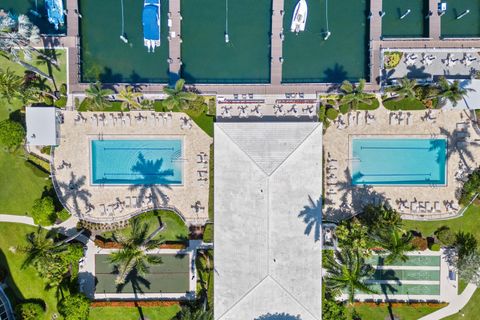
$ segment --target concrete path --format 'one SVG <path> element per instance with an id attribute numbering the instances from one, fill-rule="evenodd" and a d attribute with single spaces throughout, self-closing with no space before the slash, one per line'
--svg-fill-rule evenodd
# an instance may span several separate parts
<path id="1" fill-rule="evenodd" d="M 79 221 L 77 217 L 71 216 L 70 218 L 60 224 L 52 226 L 42 227 L 50 231 L 53 228 L 57 229 L 58 232 L 68 237 L 71 237 L 79 233 L 77 232 L 76 226 Z M 33 226 L 39 226 L 33 222 L 33 218 L 27 216 L 15 215 L 4 214 L 0 214 L 0 222 L 14 223 L 18 223 Z M 89 241 L 89 238 L 81 234 L 76 237 L 76 239 L 86 245 Z"/>
<path id="2" fill-rule="evenodd" d="M 467 304 L 477 288 L 477 286 L 473 284 L 468 284 L 464 291 L 453 300 L 451 302 L 449 305 L 439 310 L 421 318 L 418 320 L 437 320 L 442 319 L 451 315 L 458 313 Z"/>

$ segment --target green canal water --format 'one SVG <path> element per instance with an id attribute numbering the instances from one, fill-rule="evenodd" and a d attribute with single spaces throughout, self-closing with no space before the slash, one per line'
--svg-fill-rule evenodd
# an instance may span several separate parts
<path id="1" fill-rule="evenodd" d="M 268 83 L 270 79 L 270 42 L 272 1 L 266 0 L 181 0 L 182 24 L 182 76 L 187 82 L 204 83 Z M 229 44 L 225 42 L 225 32 L 228 25 Z M 228 24 L 226 18 L 228 9 Z"/>
<path id="2" fill-rule="evenodd" d="M 442 37 L 480 37 L 480 0 L 446 0 L 447 4 L 447 11 L 441 18 L 441 33 Z M 468 9 L 470 13 L 460 19 L 456 18 Z"/>
<path id="3" fill-rule="evenodd" d="M 156 48 L 154 53 L 149 53 L 143 43 L 143 34 L 142 19 L 143 1 L 133 0 L 124 0 L 125 12 L 125 33 L 130 43 L 126 44 L 120 39 L 122 23 L 121 0 L 79 0 L 80 10 L 83 17 L 80 21 L 81 35 L 82 82 L 91 82 L 99 80 L 105 83 L 133 82 L 138 83 L 165 83 L 169 81 L 168 66 L 168 34 L 167 23 L 168 1 L 161 0 L 161 46 Z"/>
<path id="4" fill-rule="evenodd" d="M 297 34 L 290 32 L 291 19 L 297 0 L 285 0 L 284 30 L 285 38 L 283 46 L 283 83 L 306 82 L 317 82 L 338 83 L 345 79 L 357 82 L 360 77 L 368 80 L 368 47 L 369 27 L 368 20 L 369 0 L 344 0 L 340 1 L 322 0 L 308 0 L 308 17 L 305 31 Z M 328 1 L 328 21 L 331 34 L 329 40 L 323 40 L 327 27 L 326 6 L 326 1 Z"/>
<path id="5" fill-rule="evenodd" d="M 429 21 L 425 18 L 429 11 L 428 4 L 428 0 L 383 0 L 382 5 L 382 9 L 385 13 L 385 15 L 382 19 L 382 33 L 383 37 L 429 37 Z M 410 8 L 411 12 L 402 19 L 401 18 Z M 377 12 L 371 14 L 379 14 Z"/>
<path id="6" fill-rule="evenodd" d="M 48 22 L 48 18 L 47 13 L 45 6 L 44 0 L 37 0 L 37 2 L 34 0 L 0 0 L 0 9 L 11 12 L 15 15 L 26 14 L 35 25 L 39 27 L 41 34 L 66 34 L 66 16 L 65 19 L 65 24 L 57 30 L 55 30 L 54 26 Z M 36 11 L 41 15 L 39 17 L 31 12 Z M 65 6 L 65 0 L 64 1 L 64 8 Z"/>

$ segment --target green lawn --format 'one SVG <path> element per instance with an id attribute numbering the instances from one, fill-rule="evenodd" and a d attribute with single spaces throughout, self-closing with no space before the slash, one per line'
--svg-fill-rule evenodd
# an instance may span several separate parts
<path id="1" fill-rule="evenodd" d="M 28 233 L 35 231 L 34 227 L 27 226 L 19 224 L 4 223 L 0 223 L 0 265 L 8 270 L 7 283 L 8 287 L 7 292 L 13 304 L 24 299 L 42 299 L 46 305 L 46 313 L 45 320 L 51 319 L 52 314 L 57 312 L 56 307 L 57 303 L 54 290 L 48 291 L 44 290 L 45 284 L 43 280 L 37 276 L 36 272 L 31 266 L 22 270 L 21 267 L 24 259 L 24 255 L 20 253 L 11 253 L 9 247 L 21 246 L 26 244 L 25 238 Z"/>
<path id="2" fill-rule="evenodd" d="M 188 229 L 183 221 L 175 212 L 163 210 L 157 210 L 144 213 L 137 217 L 137 219 L 141 219 L 142 222 L 146 222 L 149 226 L 149 233 L 154 232 L 160 225 L 160 219 L 165 226 L 163 230 L 158 233 L 157 237 L 162 237 L 166 241 L 181 241 L 188 238 Z M 112 237 L 112 232 L 107 232 L 102 234 L 103 237 L 108 239 Z M 131 229 L 129 225 L 128 227 L 118 232 L 129 233 Z"/>
<path id="3" fill-rule="evenodd" d="M 416 221 L 404 220 L 404 227 L 408 230 L 414 230 L 420 232 L 424 237 L 432 235 L 435 230 L 439 227 L 444 225 L 448 226 L 451 230 L 455 232 L 459 231 L 470 232 L 474 234 L 480 242 L 480 206 L 471 205 L 462 217 L 452 219 L 448 220 L 425 222 L 421 221 Z"/>
<path id="4" fill-rule="evenodd" d="M 474 319 L 478 319 L 480 312 L 480 290 L 477 289 L 467 305 L 458 313 L 454 315 L 444 318 L 442 319 L 447 320 Z"/>
<path id="5" fill-rule="evenodd" d="M 91 308 L 90 311 L 89 320 L 103 320 L 110 319 L 133 320 L 137 320 L 141 318 L 140 309 L 146 319 L 153 320 L 169 320 L 173 319 L 176 314 L 180 311 L 180 306 L 174 305 L 175 306 L 161 307 L 142 307 L 138 308 L 128 307 L 101 307 Z"/>
<path id="6" fill-rule="evenodd" d="M 411 320 L 418 319 L 424 316 L 437 310 L 442 306 L 436 308 L 425 305 L 417 306 L 408 305 L 406 304 L 398 307 L 398 303 L 393 306 L 393 313 L 397 318 L 395 319 L 402 320 Z M 388 304 L 381 304 L 377 306 L 372 306 L 372 304 L 356 304 L 355 309 L 361 317 L 361 319 L 370 320 L 377 320 L 390 319 L 389 315 Z"/>
<path id="7" fill-rule="evenodd" d="M 425 105 L 419 100 L 415 99 L 402 99 L 400 100 L 390 99 L 383 102 L 384 107 L 389 110 L 393 111 L 402 110 L 423 110 L 425 109 Z"/>
<path id="8" fill-rule="evenodd" d="M 51 183 L 48 179 L 48 174 L 42 171 L 23 159 L 23 150 L 14 153 L 10 153 L 0 150 L 0 213 L 5 214 L 11 214 L 24 215 L 29 212 L 33 204 L 34 200 L 41 197 L 42 193 Z"/>
<path id="9" fill-rule="evenodd" d="M 62 49 L 55 49 L 56 57 L 59 66 L 58 70 L 55 66 L 52 66 L 52 74 L 55 81 L 58 87 L 62 84 L 67 83 L 66 64 L 66 51 Z M 11 61 L 4 57 L 0 55 L 0 64 L 1 68 L 5 70 L 8 68 L 13 71 L 19 75 L 23 75 L 26 69 L 19 64 Z M 37 60 L 33 60 L 31 61 L 26 61 L 44 73 L 49 74 L 47 65 L 42 63 Z"/>

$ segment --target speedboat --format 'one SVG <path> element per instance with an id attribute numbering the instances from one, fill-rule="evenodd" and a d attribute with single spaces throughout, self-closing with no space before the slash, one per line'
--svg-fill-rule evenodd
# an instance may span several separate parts
<path id="1" fill-rule="evenodd" d="M 144 38 L 144 45 L 148 48 L 148 52 L 154 52 L 156 47 L 160 47 L 160 0 L 144 0 L 144 5 L 142 17 Z"/>
<path id="2" fill-rule="evenodd" d="M 299 0 L 299 1 L 296 6 L 294 12 L 292 19 L 291 28 L 291 32 L 295 32 L 297 33 L 305 30 L 306 20 L 307 20 L 308 8 L 306 1 L 307 0 Z"/>
<path id="3" fill-rule="evenodd" d="M 46 0 L 45 3 L 49 23 L 53 24 L 56 30 L 58 30 L 59 26 L 63 26 L 64 22 L 64 15 L 63 0 Z"/>

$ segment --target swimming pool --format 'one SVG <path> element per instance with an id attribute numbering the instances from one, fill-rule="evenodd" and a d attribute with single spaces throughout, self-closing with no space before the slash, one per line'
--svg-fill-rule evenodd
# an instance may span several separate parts
<path id="1" fill-rule="evenodd" d="M 404 139 L 382 138 L 352 138 L 351 160 L 352 184 L 355 185 L 442 185 L 446 184 L 446 158 L 447 144 L 445 139 Z"/>
<path id="2" fill-rule="evenodd" d="M 91 164 L 92 184 L 123 185 L 127 184 L 134 185 L 144 184 L 149 185 L 159 184 L 178 185 L 182 184 L 183 171 L 181 159 L 183 154 L 182 140 L 176 139 L 167 139 L 155 140 L 91 140 Z"/>

